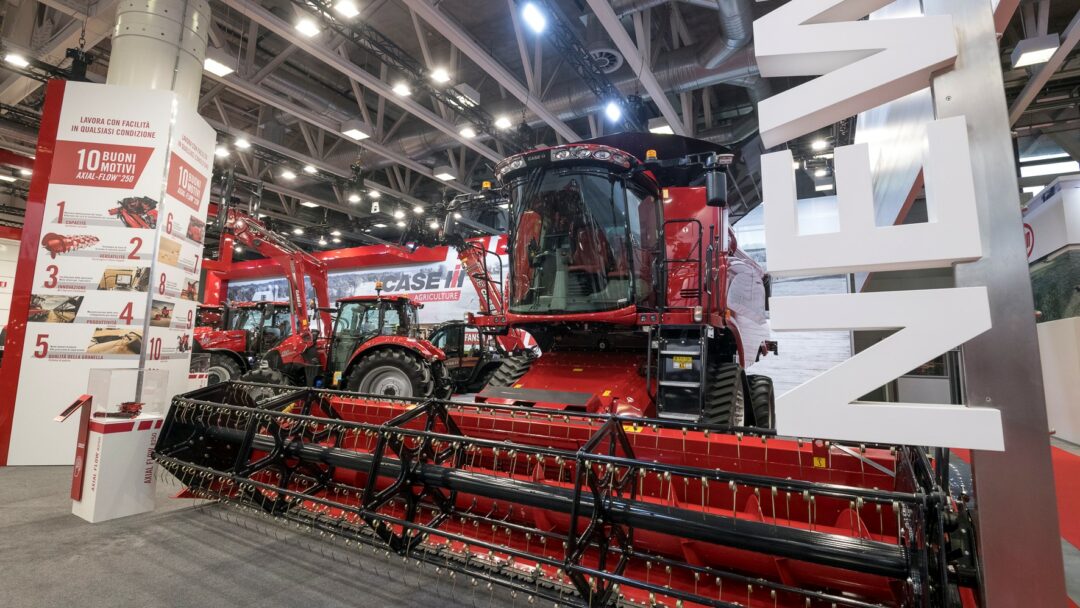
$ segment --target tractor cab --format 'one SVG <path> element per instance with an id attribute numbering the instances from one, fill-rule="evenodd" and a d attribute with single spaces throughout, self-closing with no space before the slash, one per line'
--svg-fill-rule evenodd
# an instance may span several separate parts
<path id="1" fill-rule="evenodd" d="M 365 344 L 374 339 L 382 337 L 388 338 L 415 339 L 419 336 L 417 310 L 422 305 L 405 296 L 368 295 L 343 298 L 337 301 L 336 318 L 330 342 L 329 370 L 339 374 L 346 369 Z"/>
<path id="2" fill-rule="evenodd" d="M 253 356 L 271 349 L 291 334 L 290 307 L 287 302 L 246 302 L 230 304 L 226 310 L 224 325 L 225 331 L 242 331 L 247 338 L 247 352 Z"/>

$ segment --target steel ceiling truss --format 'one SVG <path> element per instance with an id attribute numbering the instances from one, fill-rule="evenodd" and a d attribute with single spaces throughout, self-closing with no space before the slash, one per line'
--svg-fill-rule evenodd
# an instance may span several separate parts
<path id="1" fill-rule="evenodd" d="M 522 149 L 520 143 L 507 137 L 495 127 L 493 118 L 475 102 L 452 86 L 440 87 L 431 82 L 430 73 L 414 58 L 389 38 L 363 21 L 345 24 L 335 19 L 332 3 L 321 0 L 289 0 L 296 6 L 316 14 L 326 26 L 346 39 L 371 53 L 381 62 L 405 74 L 413 87 L 423 90 L 473 126 L 479 132 L 485 133 L 508 149 L 516 152 Z"/>
<path id="2" fill-rule="evenodd" d="M 622 112 L 621 124 L 626 131 L 638 131 L 642 130 L 636 116 L 636 110 L 596 64 L 576 33 L 565 20 L 556 6 L 549 0 L 532 0 L 544 10 L 549 21 L 549 28 L 545 35 L 546 39 L 557 49 L 563 59 L 601 101 L 618 103 Z M 514 0 L 520 5 L 522 0 Z"/>

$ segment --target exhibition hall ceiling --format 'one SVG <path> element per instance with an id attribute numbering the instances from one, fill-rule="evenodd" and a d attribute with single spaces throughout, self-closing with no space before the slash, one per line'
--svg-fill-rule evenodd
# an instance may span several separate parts
<path id="1" fill-rule="evenodd" d="M 743 0 L 489 0 L 212 0 L 208 71 L 204 72 L 199 111 L 219 131 L 220 167 L 234 166 L 239 200 L 261 196 L 263 220 L 313 249 L 362 244 L 364 235 L 395 241 L 400 231 L 393 211 L 432 213 L 434 205 L 456 194 L 478 190 L 500 157 L 534 146 L 585 139 L 637 125 L 643 128 L 666 129 L 730 146 L 740 152 L 731 181 L 731 197 L 746 211 L 760 202 L 759 156 L 764 150 L 758 135 L 755 101 L 798 84 L 802 79 L 760 79 L 753 55 L 752 21 L 784 2 Z M 1018 153 L 1028 165 L 1021 185 L 1031 189 L 1048 182 L 1080 157 L 1080 56 L 1072 52 L 1051 74 L 1040 74 L 1045 63 L 1013 68 L 1013 51 L 1022 40 L 1061 34 L 1063 51 L 1076 42 L 1077 7 L 1066 0 L 1022 0 L 1002 36 L 1002 65 L 1009 103 L 1014 105 L 1034 78 L 1046 83 L 1015 120 Z M 79 46 L 81 36 L 94 57 L 88 79 L 103 82 L 109 63 L 109 41 L 116 0 L 12 0 L 2 5 L 3 56 L 29 57 L 67 68 L 66 49 Z M 0 63 L 0 148 L 31 154 L 44 89 L 14 62 Z M 856 125 L 851 119 L 791 143 L 808 195 L 831 177 L 831 148 L 853 142 Z M 14 170 L 15 182 L 1 181 L 0 220 L 17 221 L 28 181 Z M 622 103 L 612 104 L 615 90 Z"/>

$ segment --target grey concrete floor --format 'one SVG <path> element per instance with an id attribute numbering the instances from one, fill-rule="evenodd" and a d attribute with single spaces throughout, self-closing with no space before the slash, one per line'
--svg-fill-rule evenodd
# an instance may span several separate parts
<path id="1" fill-rule="evenodd" d="M 477 591 L 434 575 L 431 569 L 402 568 L 400 561 L 373 557 L 370 552 L 348 554 L 302 535 L 286 533 L 268 535 L 238 524 L 220 507 L 169 498 L 177 486 L 158 483 L 158 507 L 155 512 L 92 525 L 70 514 L 70 467 L 0 467 L 0 608 L 49 608 L 74 605 L 80 608 L 221 607 L 453 607 L 512 606 L 509 595 L 498 589 L 491 594 L 482 588 Z"/>

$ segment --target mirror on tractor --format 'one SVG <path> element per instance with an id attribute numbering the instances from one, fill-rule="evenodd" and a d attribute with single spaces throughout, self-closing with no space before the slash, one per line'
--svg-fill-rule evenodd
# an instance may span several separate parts
<path id="1" fill-rule="evenodd" d="M 706 204 L 711 207 L 721 207 L 726 204 L 727 192 L 727 185 L 726 175 L 720 167 L 714 167 L 706 171 L 705 176 L 706 200 Z"/>

